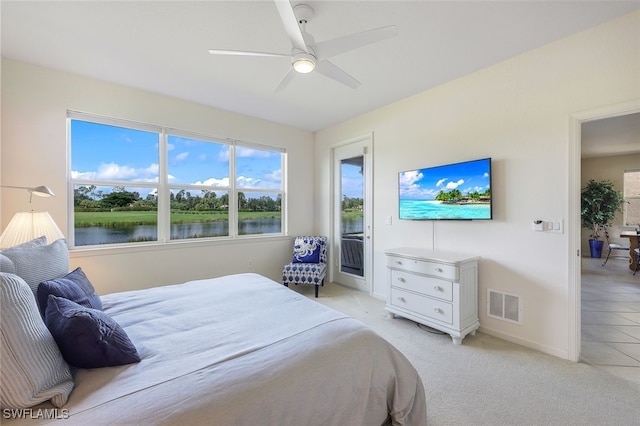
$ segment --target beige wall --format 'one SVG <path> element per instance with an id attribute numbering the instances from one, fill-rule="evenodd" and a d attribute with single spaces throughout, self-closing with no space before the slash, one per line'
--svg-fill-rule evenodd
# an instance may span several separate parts
<path id="1" fill-rule="evenodd" d="M 313 233 L 314 201 L 312 191 L 314 177 L 307 164 L 313 164 L 313 133 L 276 124 L 143 91 L 6 59 L 2 61 L 2 101 L 1 182 L 6 185 L 34 186 L 43 184 L 52 188 L 57 197 L 46 199 L 35 197 L 31 205 L 25 192 L 5 189 L 1 191 L 1 226 L 3 229 L 16 211 L 47 210 L 67 236 L 67 167 L 66 112 L 72 110 L 181 129 L 219 137 L 272 145 L 286 148 L 288 157 L 288 204 L 296 213 L 289 218 L 289 235 Z M 182 282 L 188 280 L 248 271 L 261 273 L 279 282 L 282 265 L 290 258 L 292 239 L 280 237 L 217 243 L 182 242 L 156 247 L 116 249 L 79 250 L 71 252 L 72 266 L 82 266 L 100 293 Z M 254 267 L 248 268 L 248 259 L 253 259 Z"/>
<path id="2" fill-rule="evenodd" d="M 570 348 L 568 279 L 570 263 L 568 228 L 574 226 L 569 211 L 570 116 L 575 113 L 640 99 L 640 13 L 636 12 L 616 20 L 535 50 L 317 133 L 316 146 L 318 194 L 316 204 L 325 208 L 318 222 L 319 231 L 328 233 L 332 226 L 330 210 L 331 145 L 370 132 L 374 134 L 374 201 L 373 223 L 374 267 L 373 290 L 376 297 L 387 298 L 384 249 L 396 246 L 415 246 L 468 253 L 481 256 L 479 278 L 479 303 L 481 330 L 561 357 L 569 357 Z M 475 159 L 493 157 L 494 220 L 471 222 L 415 222 L 398 220 L 397 172 L 404 170 Z M 486 314 L 486 293 L 488 288 L 522 296 L 523 324 L 517 325 L 490 318 Z M 532 223 L 535 219 L 564 221 L 565 232 L 561 234 L 532 232 Z M 387 216 L 392 216 L 392 226 L 384 223 Z"/>

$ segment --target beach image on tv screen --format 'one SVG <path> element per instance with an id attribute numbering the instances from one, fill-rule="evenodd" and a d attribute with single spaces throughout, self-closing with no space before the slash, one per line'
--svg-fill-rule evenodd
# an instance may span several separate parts
<path id="1" fill-rule="evenodd" d="M 399 173 L 399 219 L 424 220 L 450 219 L 454 220 L 491 219 L 491 159 L 486 159 L 407 171 Z"/>

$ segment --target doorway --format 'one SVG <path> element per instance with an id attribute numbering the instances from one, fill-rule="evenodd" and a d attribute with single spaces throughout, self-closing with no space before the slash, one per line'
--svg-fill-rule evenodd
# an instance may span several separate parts
<path id="1" fill-rule="evenodd" d="M 568 359 L 578 363 L 580 356 L 582 340 L 581 335 L 581 277 L 582 257 L 581 248 L 582 232 L 580 212 L 581 174 L 582 124 L 597 120 L 622 116 L 640 112 L 640 100 L 607 107 L 601 109 L 574 114 L 570 118 L 570 127 L 569 146 L 570 150 L 569 161 L 569 224 L 569 259 L 574 259 L 569 265 L 569 297 L 568 306 L 569 332 Z"/>
<path id="2" fill-rule="evenodd" d="M 332 273 L 330 281 L 371 294 L 370 276 L 371 256 L 371 174 L 371 136 L 366 136 L 333 148 L 333 240 Z"/>

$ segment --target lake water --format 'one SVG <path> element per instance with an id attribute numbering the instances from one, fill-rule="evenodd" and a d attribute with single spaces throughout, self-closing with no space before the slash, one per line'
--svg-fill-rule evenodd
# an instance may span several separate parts
<path id="1" fill-rule="evenodd" d="M 400 219 L 423 219 L 427 217 L 435 219 L 490 219 L 490 204 L 465 204 L 461 205 L 453 204 L 442 204 L 441 202 L 433 200 L 400 200 Z"/>
<path id="2" fill-rule="evenodd" d="M 79 227 L 75 229 L 75 246 L 126 243 L 144 241 L 157 241 L 157 225 L 137 225 L 124 228 L 102 227 Z M 229 230 L 228 221 L 216 221 L 214 222 L 203 222 L 172 224 L 170 234 L 172 240 L 196 238 L 229 236 Z M 280 218 L 264 218 L 260 219 L 239 220 L 239 235 L 251 235 L 277 233 L 281 233 L 281 223 Z M 357 217 L 342 220 L 342 233 L 358 233 L 363 231 L 363 217 Z"/>
<path id="3" fill-rule="evenodd" d="M 353 234 L 362 233 L 364 228 L 363 227 L 363 217 L 362 216 L 358 217 L 342 218 L 341 229 L 343 234 Z"/>
<path id="4" fill-rule="evenodd" d="M 137 225 L 124 228 L 102 227 L 79 227 L 75 229 L 75 246 L 106 244 L 113 244 L 157 240 L 157 225 Z M 215 221 L 213 222 L 201 222 L 172 224 L 170 230 L 171 240 L 194 238 L 229 236 L 229 226 L 227 221 Z M 240 235 L 276 233 L 281 233 L 281 223 L 280 218 L 265 218 L 261 219 L 241 220 L 238 225 Z"/>

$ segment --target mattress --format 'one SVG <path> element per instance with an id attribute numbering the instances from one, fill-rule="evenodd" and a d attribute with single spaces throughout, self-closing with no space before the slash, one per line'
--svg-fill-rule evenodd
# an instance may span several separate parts
<path id="1" fill-rule="evenodd" d="M 239 274 L 217 278 L 102 296 L 104 310 L 122 326 L 138 350 L 142 362 L 123 366 L 94 369 L 78 369 L 74 371 L 75 386 L 65 407 L 52 412 L 47 404 L 35 407 L 21 419 L 2 420 L 8 424 L 113 425 L 205 425 L 422 425 L 426 424 L 426 402 L 422 382 L 416 370 L 399 351 L 361 322 L 309 299 L 259 274 Z"/>

